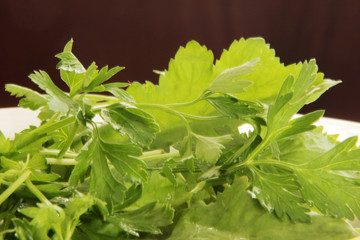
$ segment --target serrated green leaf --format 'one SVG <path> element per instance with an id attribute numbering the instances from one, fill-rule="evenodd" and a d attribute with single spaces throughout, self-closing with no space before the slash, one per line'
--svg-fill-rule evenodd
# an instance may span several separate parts
<path id="1" fill-rule="evenodd" d="M 218 159 L 224 148 L 223 143 L 224 143 L 231 140 L 232 139 L 230 135 L 227 135 L 216 137 L 200 136 L 202 135 L 193 134 L 194 140 L 196 146 L 195 150 L 195 154 L 198 159 L 202 161 L 205 161 L 211 163 L 215 163 Z"/>
<path id="2" fill-rule="evenodd" d="M 208 87 L 215 77 L 212 70 L 213 66 L 213 53 L 205 47 L 194 41 L 190 41 L 185 47 L 180 47 L 175 56 L 175 58 L 170 60 L 168 70 L 164 71 L 164 75 L 159 75 L 159 85 L 155 85 L 149 81 L 144 84 L 135 82 L 126 90 L 134 97 L 136 103 L 147 103 L 166 104 L 187 102 L 191 102 L 200 96 L 204 90 Z M 163 130 L 165 130 L 182 124 L 181 119 L 160 111 L 154 110 L 147 111 L 153 115 Z M 189 114 L 200 115 L 206 115 L 213 111 L 210 105 L 205 102 L 200 102 L 188 108 L 182 108 L 181 110 Z"/>
<path id="3" fill-rule="evenodd" d="M 278 175 L 270 173 L 267 173 L 258 169 L 252 169 L 254 176 L 252 188 L 252 192 L 256 197 L 264 208 L 270 212 L 274 212 L 280 219 L 284 219 L 288 216 L 290 219 L 302 222 L 309 222 L 311 217 L 307 214 L 310 210 L 306 207 L 302 206 L 305 202 L 302 197 L 297 195 L 297 193 L 300 189 L 300 187 L 295 180 L 295 176 L 292 174 L 288 174 Z"/>
<path id="4" fill-rule="evenodd" d="M 353 221 L 354 216 L 360 217 L 360 184 L 359 177 L 353 174 L 354 171 L 359 173 L 360 165 L 360 149 L 353 149 L 358 138 L 350 138 L 339 144 L 317 158 L 311 160 L 307 163 L 298 167 L 294 168 L 294 170 L 297 180 L 302 185 L 301 192 L 305 199 L 315 205 L 321 212 L 337 217 L 344 217 Z"/>
<path id="5" fill-rule="evenodd" d="M 258 63 L 260 58 L 256 58 L 243 64 L 239 66 L 227 69 L 220 73 L 214 80 L 210 85 L 207 90 L 216 93 L 222 93 L 226 94 L 230 93 L 234 93 L 238 94 L 246 91 L 245 89 L 250 86 L 254 82 L 246 80 L 243 80 L 244 76 L 256 70 L 254 68 Z"/>
<path id="6" fill-rule="evenodd" d="M 174 211 L 171 207 L 167 206 L 156 206 L 156 202 L 152 202 L 138 209 L 131 211 L 126 211 L 122 213 L 115 214 L 114 216 L 110 216 L 107 221 L 129 234 L 139 237 L 139 232 L 144 232 L 154 234 L 161 234 L 160 228 L 171 224 L 174 213 Z"/>
<path id="7" fill-rule="evenodd" d="M 75 111 L 78 109 L 78 104 L 74 101 L 66 94 L 55 85 L 46 72 L 42 71 L 39 72 L 35 71 L 36 72 L 28 77 L 50 96 L 49 100 L 48 105 L 50 109 L 56 112 L 66 113 L 70 110 Z"/>
<path id="8" fill-rule="evenodd" d="M 69 186 L 73 186 L 71 187 L 78 186 L 79 182 L 83 182 L 88 169 L 91 163 L 92 159 L 89 155 L 88 150 L 83 150 L 77 155 L 76 159 L 77 163 L 74 168 L 69 178 Z"/>
<path id="9" fill-rule="evenodd" d="M 57 65 L 56 67 L 57 69 L 61 69 L 68 72 L 74 72 L 77 74 L 85 73 L 86 71 L 86 69 L 84 67 L 76 57 L 71 51 L 64 51 L 64 52 L 57 54 L 56 57 L 60 59 L 60 61 Z"/>
<path id="10" fill-rule="evenodd" d="M 258 58 L 259 60 L 255 71 L 246 76 L 246 80 L 254 82 L 253 84 L 247 88 L 245 92 L 238 95 L 237 96 L 244 100 L 259 100 L 264 101 L 267 103 L 271 103 L 274 99 L 286 77 L 291 73 L 295 74 L 298 70 L 296 65 L 292 65 L 285 67 L 279 60 L 279 58 L 275 57 L 275 51 L 269 47 L 269 45 L 261 38 L 255 38 L 243 39 L 243 38 L 238 41 L 234 41 L 231 45 L 228 50 L 224 50 L 219 60 L 216 61 L 214 70 L 215 74 L 219 74 L 225 70 L 231 68 L 241 65 L 251 60 Z"/>
<path id="11" fill-rule="evenodd" d="M 131 209 L 136 209 L 137 207 L 141 207 L 154 202 L 158 202 L 159 204 L 170 205 L 175 208 L 185 203 L 190 200 L 193 195 L 187 188 L 186 183 L 180 178 L 176 178 L 177 184 L 175 185 L 168 181 L 166 177 L 162 176 L 160 172 L 154 171 L 149 175 L 148 181 L 145 183 L 143 183 L 143 187 L 142 196 L 139 200 L 132 205 Z"/>
<path id="12" fill-rule="evenodd" d="M 5 138 L 5 137 L 1 131 L 0 132 L 0 154 L 8 153 L 10 151 L 11 145 L 11 141 L 7 138 Z"/>
<path id="13" fill-rule="evenodd" d="M 336 136 L 328 136 L 322 133 L 323 128 L 319 127 L 313 130 L 286 137 L 276 142 L 279 148 L 279 158 L 283 161 L 292 163 L 297 164 L 303 164 L 323 154 L 332 148 L 336 145 Z M 268 149 L 261 153 L 260 159 L 271 159 L 272 152 Z"/>
<path id="14" fill-rule="evenodd" d="M 34 228 L 34 239 L 51 239 L 48 237 L 48 233 L 50 230 L 54 231 L 54 237 L 61 238 L 62 234 L 61 233 L 61 223 L 65 218 L 65 214 L 62 208 L 54 205 L 48 205 L 41 203 L 37 203 L 38 207 L 32 207 L 21 209 L 19 212 L 23 214 L 32 219 L 30 223 Z"/>
<path id="15" fill-rule="evenodd" d="M 310 131 L 316 128 L 316 126 L 312 124 L 317 121 L 323 116 L 324 112 L 323 110 L 318 110 L 320 111 L 315 111 L 311 113 L 302 116 L 293 120 L 291 120 L 289 125 L 286 130 L 283 131 L 279 134 L 278 139 L 285 137 L 286 137 L 300 133 Z"/>
<path id="16" fill-rule="evenodd" d="M 175 185 L 177 184 L 176 177 L 172 170 L 177 164 L 173 159 L 171 159 L 167 161 L 163 164 L 162 170 L 162 174 L 163 172 L 164 176 L 166 176 L 169 181 Z"/>
<path id="17" fill-rule="evenodd" d="M 133 156 L 140 156 L 142 153 L 142 149 L 136 145 L 131 143 L 122 144 L 110 143 L 101 141 L 101 147 L 106 157 L 112 164 L 119 173 L 123 176 L 130 176 L 142 181 L 146 181 L 147 177 L 147 173 L 145 170 L 146 164 L 141 160 Z"/>
<path id="18" fill-rule="evenodd" d="M 121 67 L 117 66 L 112 68 L 108 70 L 108 66 L 106 66 L 102 68 L 101 69 L 96 76 L 88 85 L 85 89 L 87 91 L 92 91 L 101 84 L 108 80 L 120 71 L 124 69 L 124 67 Z"/>
<path id="19" fill-rule="evenodd" d="M 312 224 L 304 223 L 299 223 L 295 224 L 286 219 L 280 220 L 274 215 L 266 212 L 255 200 L 251 198 L 247 192 L 248 184 L 244 178 L 234 180 L 236 181 L 222 193 L 218 197 L 216 201 L 207 205 L 201 202 L 193 205 L 186 211 L 182 215 L 171 235 L 169 240 L 192 239 L 196 240 L 205 239 L 225 239 L 229 240 L 242 239 L 267 239 L 271 240 L 292 239 L 333 239 L 349 239 L 358 235 L 351 228 L 344 220 L 317 215 L 312 217 Z"/>
<path id="20" fill-rule="evenodd" d="M 268 123 L 267 136 L 269 138 L 286 136 L 290 134 L 295 134 L 303 129 L 305 131 L 314 128 L 308 123 L 304 126 L 306 121 L 310 121 L 314 120 L 321 115 L 321 112 L 317 112 L 310 115 L 305 119 L 304 117 L 304 123 L 299 122 L 302 120 L 294 120 L 290 123 L 291 119 L 304 105 L 308 103 L 313 93 L 318 90 L 318 86 L 323 81 L 318 79 L 316 62 L 312 59 L 309 63 L 305 62 L 302 66 L 299 74 L 297 78 L 295 78 L 291 75 L 285 80 L 279 92 L 274 104 L 270 105 L 267 119 Z"/>
<path id="21" fill-rule="evenodd" d="M 100 139 L 97 135 L 89 146 L 88 155 L 92 162 L 90 187 L 89 191 L 93 195 L 104 201 L 108 204 L 108 208 L 111 210 L 115 202 L 116 203 L 121 203 L 124 199 L 125 190 L 126 190 L 125 186 L 115 178 L 113 174 L 110 170 L 108 165 L 106 156 L 102 148 Z"/>
<path id="22" fill-rule="evenodd" d="M 133 106 L 129 104 L 123 103 L 119 103 L 103 108 L 101 114 L 102 118 L 120 132 L 122 135 L 127 134 L 132 142 L 139 145 L 143 147 L 148 147 L 151 143 L 155 137 L 155 133 L 159 131 L 159 127 L 152 116 L 144 111 Z"/>
<path id="23" fill-rule="evenodd" d="M 23 97 L 19 102 L 18 106 L 25 108 L 28 108 L 32 110 L 36 110 L 40 108 L 41 107 L 46 105 L 47 101 L 46 97 L 43 96 L 37 92 L 25 87 L 20 86 L 15 84 L 6 84 L 5 86 L 5 90 L 11 93 L 12 97 L 14 95 L 17 97 Z"/>

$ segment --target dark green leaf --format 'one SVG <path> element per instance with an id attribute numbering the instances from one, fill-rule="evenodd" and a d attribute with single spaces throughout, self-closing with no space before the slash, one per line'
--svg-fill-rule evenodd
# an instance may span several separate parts
<path id="1" fill-rule="evenodd" d="M 151 143 L 155 137 L 155 133 L 159 131 L 159 127 L 151 115 L 129 104 L 123 103 L 117 103 L 102 109 L 101 115 L 105 121 L 112 125 L 116 129 L 122 134 L 127 134 L 130 138 L 133 143 L 138 144 L 143 147 L 148 147 Z"/>
<path id="2" fill-rule="evenodd" d="M 91 172 L 90 179 L 91 177 L 90 186 L 90 193 L 95 196 L 107 202 L 109 210 L 113 208 L 114 203 L 120 203 L 124 200 L 126 187 L 115 178 L 113 174 L 110 170 L 108 165 L 106 156 L 103 150 L 101 145 L 101 141 L 97 135 L 89 146 L 88 153 L 88 157 L 91 158 L 92 164 Z"/>
<path id="3" fill-rule="evenodd" d="M 161 234 L 161 231 L 159 227 L 163 227 L 171 224 L 173 218 L 174 212 L 172 208 L 168 206 L 157 206 L 155 201 L 146 205 L 138 209 L 132 211 L 128 211 L 121 213 L 116 214 L 113 216 L 109 217 L 107 221 L 129 234 L 139 237 L 139 232 L 145 232 L 155 234 Z"/>

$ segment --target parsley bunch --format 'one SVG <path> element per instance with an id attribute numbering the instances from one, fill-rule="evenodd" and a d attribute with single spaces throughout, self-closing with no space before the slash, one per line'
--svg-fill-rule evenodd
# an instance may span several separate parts
<path id="1" fill-rule="evenodd" d="M 13 84 L 6 84 L 6 90 L 20 98 L 19 106 L 39 111 L 40 126 L 32 126 L 15 135 L 14 139 L 6 139 L 0 131 L 0 239 L 171 239 L 352 239 L 360 234 L 345 221 L 360 218 L 360 150 L 356 145 L 357 138 L 353 137 L 341 142 L 322 132 L 322 128 L 312 124 L 323 116 L 324 111 L 315 111 L 294 119 L 294 115 L 305 105 L 314 101 L 324 92 L 340 82 L 327 79 L 318 71 L 315 60 L 284 66 L 262 38 L 250 38 L 237 40 L 214 62 L 213 52 L 193 41 L 180 48 L 166 71 L 156 71 L 159 75 L 158 86 L 150 82 L 142 83 L 106 82 L 124 68 L 120 67 L 98 69 L 94 62 L 86 69 L 72 52 L 73 40 L 67 43 L 63 52 L 56 55 L 61 78 L 69 88 L 69 93 L 58 88 L 45 71 L 37 71 L 28 76 L 44 93 Z M 252 131 L 238 132 L 241 125 L 249 126 Z"/>

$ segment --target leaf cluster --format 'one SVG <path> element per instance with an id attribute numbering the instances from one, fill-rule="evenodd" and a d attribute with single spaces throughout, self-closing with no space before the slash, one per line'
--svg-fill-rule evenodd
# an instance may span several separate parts
<path id="1" fill-rule="evenodd" d="M 56 55 L 61 78 L 68 85 L 68 92 L 61 91 L 44 70 L 35 71 L 29 77 L 44 93 L 13 84 L 6 84 L 6 90 L 20 98 L 19 106 L 39 111 L 40 126 L 30 126 L 9 140 L 0 131 L 0 238 L 7 239 L 283 239 L 350 239 L 360 234 L 345 221 L 360 218 L 360 150 L 356 145 L 356 136 L 339 143 L 335 137 L 324 134 L 314 123 L 323 116 L 324 111 L 317 111 L 293 118 L 304 105 L 314 102 L 323 92 L 340 82 L 327 79 L 318 71 L 315 60 L 284 66 L 261 37 L 236 40 L 215 62 L 211 51 L 193 40 L 179 49 L 166 71 L 159 71 L 159 83 L 128 83 L 109 81 L 123 67 L 99 68 L 94 62 L 86 69 L 72 52 L 73 40 L 67 43 L 62 53 Z"/>

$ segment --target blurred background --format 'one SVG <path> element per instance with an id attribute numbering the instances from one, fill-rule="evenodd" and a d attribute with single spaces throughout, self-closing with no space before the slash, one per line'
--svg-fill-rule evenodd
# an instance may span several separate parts
<path id="1" fill-rule="evenodd" d="M 275 49 L 282 62 L 289 64 L 310 59 L 316 58 L 319 69 L 327 78 L 341 79 L 343 83 L 331 89 L 316 102 L 304 108 L 303 112 L 319 109 L 326 109 L 325 116 L 360 121 L 360 81 L 359 77 L 360 35 L 360 0 L 233 0 L 156 0 L 152 1 L 94 0 L 81 1 L 61 0 L 2 0 L 0 8 L 1 41 L 0 76 L 0 107 L 16 106 L 19 100 L 4 91 L 4 83 L 15 83 L 33 88 L 37 87 L 26 77 L 35 70 L 45 70 L 62 89 L 66 89 L 60 78 L 55 66 L 58 61 L 53 55 L 62 51 L 65 44 L 70 38 L 74 39 L 74 52 L 86 68 L 94 60 L 100 67 L 105 65 L 114 66 L 118 65 L 127 67 L 113 80 L 122 81 L 157 81 L 157 75 L 152 72 L 153 68 L 160 70 L 166 69 L 170 58 L 174 56 L 178 48 L 190 40 L 196 40 L 213 51 L 215 58 L 219 57 L 224 48 L 228 48 L 233 40 L 245 37 L 261 36 Z"/>

